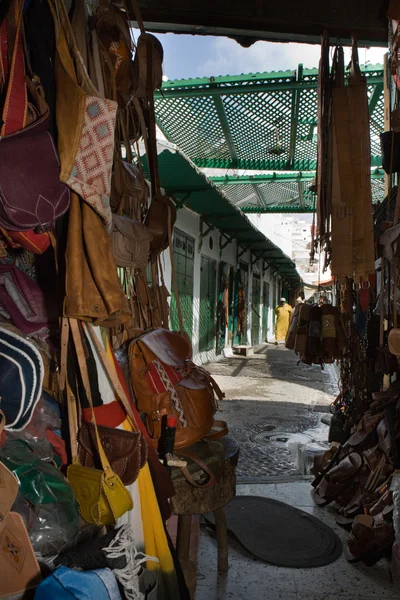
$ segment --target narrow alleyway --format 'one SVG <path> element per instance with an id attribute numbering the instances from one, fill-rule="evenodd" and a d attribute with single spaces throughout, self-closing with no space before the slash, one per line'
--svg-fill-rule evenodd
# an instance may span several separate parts
<path id="1" fill-rule="evenodd" d="M 332 507 L 321 508 L 316 506 L 311 495 L 310 477 L 303 477 L 296 468 L 286 442 L 300 433 L 318 440 L 327 440 L 328 428 L 320 419 L 327 420 L 329 408 L 337 389 L 337 371 L 331 365 L 323 372 L 317 367 L 298 366 L 295 354 L 280 346 L 266 345 L 257 350 L 253 357 L 234 356 L 208 366 L 226 394 L 226 400 L 222 402 L 218 416 L 227 420 L 232 434 L 240 441 L 241 447 L 238 471 L 237 494 L 262 496 L 285 502 L 313 515 L 331 527 L 345 543 L 349 534 L 335 523 L 335 512 Z M 198 563 L 196 600 L 394 600 L 399 597 L 398 590 L 391 580 L 390 566 L 384 559 L 372 567 L 366 567 L 363 563 L 349 564 L 343 555 L 335 562 L 321 568 L 301 569 L 276 567 L 257 560 L 233 539 L 229 539 L 229 570 L 227 574 L 217 574 L 217 548 L 215 535 L 207 529 L 202 528 Z"/>
<path id="2" fill-rule="evenodd" d="M 297 365 L 296 355 L 282 346 L 268 344 L 257 349 L 254 355 L 249 357 L 233 356 L 207 366 L 226 395 L 226 400 L 220 403 L 220 412 L 218 416 L 228 422 L 231 434 L 240 442 L 240 459 L 237 472 L 239 480 L 250 480 L 254 478 L 287 477 L 295 477 L 299 475 L 288 448 L 288 442 L 310 438 L 327 440 L 327 426 L 320 421 L 328 418 L 329 406 L 337 394 L 337 372 L 333 366 L 327 366 L 323 372 L 318 366 L 309 367 L 303 364 Z"/>

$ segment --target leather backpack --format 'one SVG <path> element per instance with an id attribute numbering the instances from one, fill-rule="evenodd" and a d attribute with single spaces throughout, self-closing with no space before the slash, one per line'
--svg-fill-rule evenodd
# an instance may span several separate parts
<path id="1" fill-rule="evenodd" d="M 158 445 L 162 433 L 163 419 L 168 415 L 174 415 L 178 417 L 175 439 L 175 449 L 185 447 L 205 437 L 218 438 L 228 433 L 225 422 L 213 420 L 218 407 L 218 403 L 224 396 L 214 379 L 205 369 L 194 364 L 191 359 L 191 348 L 187 338 L 178 333 L 159 328 L 145 332 L 134 339 L 129 346 L 129 365 L 131 379 L 139 411 L 145 413 L 147 429 L 155 447 Z"/>

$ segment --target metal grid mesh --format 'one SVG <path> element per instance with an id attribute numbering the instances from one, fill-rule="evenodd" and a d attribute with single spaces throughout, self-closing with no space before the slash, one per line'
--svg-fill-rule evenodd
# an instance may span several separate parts
<path id="1" fill-rule="evenodd" d="M 297 182 L 269 182 L 256 185 L 241 184 L 235 185 L 222 185 L 220 187 L 232 203 L 243 209 L 248 208 L 273 209 L 274 210 L 278 208 L 291 211 L 296 209 L 300 212 L 304 209 L 307 212 L 312 211 L 314 207 L 314 196 L 309 190 L 310 182 L 300 182 L 303 193 L 304 203 L 303 209 L 300 204 L 299 192 Z"/>
<path id="2" fill-rule="evenodd" d="M 317 69 L 305 69 L 301 81 L 296 81 L 296 72 L 268 73 L 220 77 L 213 79 L 199 79 L 165 82 L 162 93 L 156 94 L 156 112 L 158 124 L 169 141 L 176 143 L 197 165 L 203 167 L 278 170 L 313 170 L 316 164 L 317 91 L 318 75 Z M 366 66 L 363 72 L 367 76 L 369 100 L 373 100 L 371 115 L 371 152 L 373 165 L 378 165 L 380 160 L 379 134 L 383 129 L 383 66 Z M 276 145 L 276 131 L 278 132 L 283 151 L 278 157 L 268 151 Z M 221 119 L 214 101 L 215 96 L 221 100 L 225 115 L 225 123 L 221 123 Z M 293 161 L 289 161 L 290 141 L 293 130 L 296 135 Z M 237 158 L 236 163 L 229 142 L 225 133 L 228 129 Z M 292 119 L 297 101 L 298 120 Z"/>
<path id="3" fill-rule="evenodd" d="M 297 78 L 300 71 L 275 72 L 166 82 L 161 93 L 156 94 L 156 113 L 158 125 L 168 140 L 178 145 L 198 166 L 212 168 L 281 171 L 310 171 L 316 169 L 317 138 L 318 71 L 314 69 L 303 69 L 300 83 Z M 296 182 L 272 182 L 258 185 L 223 185 L 222 189 L 233 203 L 241 207 L 273 207 L 281 204 L 283 209 L 293 210 L 296 205 L 301 210 Z M 363 71 L 367 78 L 371 122 L 371 165 L 381 166 L 380 134 L 384 125 L 383 69 L 382 65 L 369 65 Z M 374 203 L 382 199 L 383 181 L 373 179 L 372 186 Z M 302 182 L 306 210 L 312 210 L 313 202 L 312 194 L 308 190 L 309 184 Z M 277 148 L 277 132 L 282 153 L 271 153 L 271 149 Z"/>

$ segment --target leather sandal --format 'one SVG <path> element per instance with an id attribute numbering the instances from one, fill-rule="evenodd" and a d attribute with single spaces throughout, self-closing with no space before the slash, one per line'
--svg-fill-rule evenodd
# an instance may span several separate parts
<path id="1" fill-rule="evenodd" d="M 356 451 L 360 453 L 373 447 L 378 442 L 376 429 L 378 424 L 382 417 L 380 414 L 372 415 L 367 412 L 361 420 L 357 429 L 349 438 L 346 442 L 343 448 L 345 452 L 352 452 Z"/>
<path id="2" fill-rule="evenodd" d="M 318 486 L 322 479 L 329 470 L 338 462 L 341 449 L 341 445 L 337 446 L 333 446 L 328 450 L 320 457 L 319 464 L 314 462 L 315 467 L 314 471 L 315 477 L 311 484 L 315 488 Z"/>
<path id="3" fill-rule="evenodd" d="M 382 558 L 390 553 L 395 538 L 394 533 L 393 526 L 382 517 L 374 517 L 370 515 L 358 515 L 355 519 L 352 526 L 352 531 L 348 541 L 344 552 L 346 559 L 350 562 L 355 562 L 362 561 L 368 566 L 372 566 Z"/>
<path id="4" fill-rule="evenodd" d="M 347 486 L 351 485 L 354 480 L 355 475 L 359 472 L 363 465 L 362 457 L 354 452 L 342 460 L 327 473 L 324 476 L 314 492 L 314 499 L 317 504 L 321 506 L 327 505 L 335 499 Z"/>
<path id="5" fill-rule="evenodd" d="M 364 481 L 360 481 L 358 490 L 346 507 L 341 508 L 336 518 L 336 523 L 342 527 L 346 528 L 350 528 L 356 516 L 360 514 L 368 514 L 375 516 L 382 512 L 388 506 L 392 505 L 392 494 L 390 491 L 390 486 L 391 476 L 380 484 L 378 487 L 375 487 L 373 474 L 372 472 L 368 478 L 364 477 Z M 369 488 L 374 485 L 375 489 L 371 492 Z M 385 476 L 381 472 L 381 477 Z"/>

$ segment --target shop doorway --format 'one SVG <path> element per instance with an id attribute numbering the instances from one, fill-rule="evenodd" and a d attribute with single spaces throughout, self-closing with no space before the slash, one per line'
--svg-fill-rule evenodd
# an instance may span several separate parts
<path id="1" fill-rule="evenodd" d="M 175 227 L 174 234 L 173 244 L 175 260 L 175 268 L 177 280 L 177 285 L 180 299 L 184 328 L 187 334 L 191 337 L 193 333 L 193 293 L 194 271 L 194 255 L 195 239 Z M 170 318 L 172 330 L 179 330 L 179 323 L 174 294 L 172 291 L 171 296 Z"/>
<path id="2" fill-rule="evenodd" d="M 201 260 L 200 298 L 199 333 L 199 352 L 212 350 L 214 348 L 216 333 L 216 324 L 215 320 L 216 306 L 216 261 L 202 255 Z"/>
<path id="3" fill-rule="evenodd" d="M 236 272 L 235 289 L 234 316 L 234 345 L 246 344 L 247 338 L 247 308 L 248 286 L 248 264 L 240 262 L 239 267 Z"/>
<path id="4" fill-rule="evenodd" d="M 251 342 L 253 346 L 260 344 L 260 322 L 261 318 L 260 311 L 260 296 L 261 288 L 260 275 L 256 274 L 253 274 L 252 285 L 251 312 L 252 311 L 251 317 L 252 321 L 251 326 Z"/>
<path id="5" fill-rule="evenodd" d="M 216 352 L 217 355 L 221 355 L 224 348 L 231 340 L 232 336 L 233 314 L 233 269 L 228 263 L 221 261 L 219 265 L 217 315 L 217 329 Z"/>
<path id="6" fill-rule="evenodd" d="M 268 333 L 269 303 L 269 299 L 270 287 L 268 282 L 263 282 L 263 293 L 262 316 L 262 342 L 266 342 L 268 337 Z"/>

